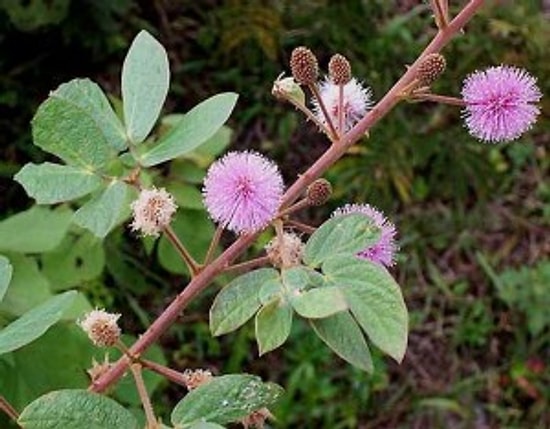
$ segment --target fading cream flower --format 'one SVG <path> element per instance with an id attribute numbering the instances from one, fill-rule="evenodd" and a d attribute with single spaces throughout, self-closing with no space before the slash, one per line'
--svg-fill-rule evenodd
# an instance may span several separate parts
<path id="1" fill-rule="evenodd" d="M 131 225 L 132 230 L 138 231 L 145 236 L 158 236 L 161 231 L 169 225 L 176 210 L 177 206 L 172 195 L 167 192 L 164 188 L 159 189 L 154 188 L 150 189 L 145 189 L 141 191 L 139 197 L 131 205 L 133 212 L 133 221 Z"/>

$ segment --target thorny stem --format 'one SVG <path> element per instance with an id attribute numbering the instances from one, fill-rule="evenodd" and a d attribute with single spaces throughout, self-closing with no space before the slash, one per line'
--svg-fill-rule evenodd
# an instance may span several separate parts
<path id="1" fill-rule="evenodd" d="M 310 205 L 307 199 L 305 198 L 304 198 L 293 205 L 283 210 L 281 210 L 277 217 L 280 218 L 287 216 L 293 213 L 309 206 Z"/>
<path id="2" fill-rule="evenodd" d="M 164 376 L 167 379 L 177 384 L 187 387 L 185 383 L 183 374 L 180 372 L 152 361 L 144 359 L 140 359 L 140 362 L 143 367 L 155 372 L 160 375 Z"/>
<path id="3" fill-rule="evenodd" d="M 236 264 L 227 267 L 222 271 L 225 273 L 240 273 L 250 271 L 251 269 L 266 265 L 270 262 L 269 256 L 263 256 L 251 260 Z"/>
<path id="4" fill-rule="evenodd" d="M 446 96 L 431 93 L 427 93 L 419 93 L 417 94 L 413 93 L 410 99 L 412 101 L 430 101 L 445 104 L 463 107 L 467 104 L 462 99 L 454 97 Z"/>
<path id="5" fill-rule="evenodd" d="M 447 0 L 430 0 L 430 5 L 434 13 L 435 20 L 437 25 L 439 29 L 444 29 L 448 24 L 448 9 Z"/>
<path id="6" fill-rule="evenodd" d="M 214 255 L 216 249 L 218 245 L 224 228 L 220 225 L 219 224 L 210 243 L 203 265 L 204 266 L 210 263 Z"/>
<path id="7" fill-rule="evenodd" d="M 197 275 L 200 270 L 200 266 L 194 259 L 183 244 L 179 239 L 170 225 L 168 225 L 163 230 L 165 234 L 168 239 L 173 245 L 179 254 L 182 259 L 186 264 L 193 278 Z"/>
<path id="8" fill-rule="evenodd" d="M 142 369 L 142 365 L 139 363 L 133 363 L 129 366 L 134 377 L 135 382 L 138 393 L 141 400 L 146 417 L 147 423 L 147 429 L 158 429 L 159 425 L 154 413 L 150 399 L 144 382 L 141 369 Z"/>
<path id="9" fill-rule="evenodd" d="M 321 97 L 318 89 L 317 84 L 307 85 L 313 95 L 316 99 L 320 107 L 327 124 L 329 132 L 329 137 L 332 136 L 331 139 L 333 142 L 338 140 L 338 134 L 335 129 L 334 125 L 331 118 Z"/>
<path id="10" fill-rule="evenodd" d="M 301 222 L 294 220 L 288 219 L 284 222 L 288 225 L 297 229 L 298 229 L 303 232 L 310 235 L 314 233 L 317 229 L 313 227 L 305 224 Z"/>
<path id="11" fill-rule="evenodd" d="M 18 421 L 19 415 L 18 413 L 12 405 L 1 395 L 0 396 L 0 410 L 4 411 L 5 414 L 11 419 L 16 422 Z"/>
<path id="12" fill-rule="evenodd" d="M 332 136 L 327 128 L 306 106 L 295 101 L 291 98 L 285 98 L 285 100 L 292 104 L 296 108 L 302 112 L 308 119 L 315 123 L 316 126 L 334 143 L 334 137 Z"/>
<path id="13" fill-rule="evenodd" d="M 454 37 L 484 4 L 484 0 L 470 0 L 458 15 L 451 21 L 447 27 L 439 31 L 415 62 L 396 83 L 384 97 L 349 131 L 344 135 L 340 144 L 331 146 L 305 173 L 301 175 L 285 193 L 283 200 L 283 205 L 288 206 L 300 196 L 308 185 L 318 178 L 341 157 L 345 154 L 348 148 L 356 142 L 374 125 L 379 121 L 399 102 L 402 89 L 414 79 L 419 64 L 426 55 L 438 52 Z M 228 247 L 222 254 L 195 276 L 187 286 L 169 305 L 132 346 L 130 350 L 138 355 L 149 347 L 168 329 L 191 300 L 208 286 L 215 277 L 222 272 L 255 241 L 257 234 L 245 234 Z M 117 381 L 124 373 L 128 367 L 128 360 L 124 357 L 117 362 L 102 376 L 89 387 L 91 391 L 101 392 Z"/>
<path id="14" fill-rule="evenodd" d="M 344 101 L 344 85 L 340 84 L 341 85 L 338 85 L 339 92 L 338 107 L 338 134 L 340 138 L 344 133 L 344 129 L 343 125 L 345 120 Z"/>

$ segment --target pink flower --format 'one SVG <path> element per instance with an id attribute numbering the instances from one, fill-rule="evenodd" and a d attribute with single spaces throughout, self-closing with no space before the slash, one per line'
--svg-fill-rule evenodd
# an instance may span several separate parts
<path id="1" fill-rule="evenodd" d="M 360 251 L 357 256 L 388 267 L 394 265 L 395 261 L 395 254 L 398 249 L 394 239 L 397 233 L 394 224 L 387 220 L 383 213 L 377 209 L 367 204 L 348 204 L 332 212 L 334 216 L 346 215 L 353 213 L 361 213 L 366 215 L 372 220 L 374 225 L 380 229 L 380 237 L 376 243 Z"/>
<path id="2" fill-rule="evenodd" d="M 343 98 L 343 110 L 344 114 L 343 131 L 346 132 L 354 126 L 370 109 L 372 105 L 372 91 L 368 88 L 363 87 L 354 77 L 348 83 L 344 85 Z M 339 86 L 333 83 L 330 79 L 326 79 L 320 86 L 319 93 L 335 128 L 338 132 L 339 92 Z M 325 118 L 319 104 L 318 100 L 314 99 L 314 112 L 321 123 L 326 124 Z"/>
<path id="3" fill-rule="evenodd" d="M 281 202 L 283 191 L 283 181 L 278 168 L 273 162 L 256 152 L 230 152 L 210 166 L 205 180 L 203 192 L 205 205 L 212 219 L 224 227 L 237 233 L 245 233 L 257 231 L 267 226 L 276 215 Z"/>
<path id="4" fill-rule="evenodd" d="M 534 124 L 539 113 L 539 109 L 534 103 L 538 102 L 542 95 L 536 84 L 536 79 L 524 70 L 516 67 L 502 65 L 473 73 L 466 78 L 462 90 L 462 95 L 466 106 L 463 113 L 467 127 L 471 135 L 486 142 L 495 142 L 510 141 L 518 138 Z"/>

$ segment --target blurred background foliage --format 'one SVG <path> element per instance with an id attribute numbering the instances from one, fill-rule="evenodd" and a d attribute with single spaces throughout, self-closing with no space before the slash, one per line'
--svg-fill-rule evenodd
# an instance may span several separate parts
<path id="1" fill-rule="evenodd" d="M 317 224 L 336 206 L 347 201 L 367 201 L 384 209 L 399 227 L 402 251 L 396 271 L 411 312 L 410 348 L 402 366 L 378 358 L 374 376 L 363 374 L 338 361 L 303 325 L 295 324 L 290 343 L 258 360 L 250 326 L 218 340 L 210 337 L 206 315 L 215 290 L 208 291 L 161 340 L 166 360 L 178 369 L 204 367 L 220 373 L 248 371 L 282 384 L 288 392 L 275 411 L 274 427 L 307 428 L 550 428 L 550 320 L 548 316 L 550 284 L 550 184 L 549 180 L 550 102 L 545 96 L 539 123 L 520 141 L 506 145 L 485 145 L 471 139 L 463 128 L 458 109 L 430 104 L 403 104 L 372 130 L 370 139 L 351 149 L 348 155 L 326 174 L 336 189 L 330 208 L 304 213 L 304 221 Z M 199 192 L 205 167 L 227 146 L 259 149 L 279 161 L 288 183 L 328 147 L 325 139 L 294 110 L 275 101 L 270 94 L 272 82 L 286 67 L 292 48 L 303 44 L 313 49 L 324 67 L 333 53 L 340 52 L 350 59 L 355 75 L 373 88 L 376 99 L 382 96 L 435 33 L 426 2 L 411 0 L 330 1 L 326 0 L 221 1 L 147 0 L 0 0 L 0 197 L 3 220 L 33 204 L 11 177 L 27 162 L 44 162 L 48 157 L 31 143 L 30 119 L 49 91 L 74 77 L 92 77 L 117 100 L 120 69 L 129 42 L 142 27 L 153 33 L 169 51 L 172 87 L 164 113 L 184 112 L 208 96 L 227 89 L 242 95 L 229 125 L 205 153 L 196 153 L 153 172 L 154 183 L 172 188 L 182 208 L 175 227 L 186 230 L 212 232 L 212 225 L 204 220 Z M 84 246 L 80 257 L 59 266 L 77 266 L 78 285 L 91 303 L 124 313 L 124 331 L 138 335 L 184 283 L 186 274 L 175 261 L 165 243 L 142 242 L 120 227 L 102 245 L 77 243 L 87 240 L 81 231 L 72 231 L 56 250 L 32 258 L 33 276 L 40 270 L 56 290 L 72 286 L 53 269 L 67 247 Z M 463 78 L 477 68 L 504 63 L 525 67 L 538 78 L 543 95 L 550 93 L 550 18 L 541 1 L 491 1 L 445 52 L 449 69 L 433 87 L 436 92 L 458 96 Z M 25 363 L 31 355 L 52 353 L 53 332 L 9 359 Z M 152 384 L 157 405 L 174 403 L 182 389 L 157 383 Z M 42 377 L 37 391 L 64 385 L 70 381 Z M 195 253 L 203 252 L 206 245 L 196 233 L 190 236 Z"/>

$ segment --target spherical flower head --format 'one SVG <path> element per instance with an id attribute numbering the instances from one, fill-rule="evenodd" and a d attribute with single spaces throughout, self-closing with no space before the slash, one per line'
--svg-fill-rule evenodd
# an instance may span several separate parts
<path id="1" fill-rule="evenodd" d="M 115 345 L 120 338 L 121 332 L 117 322 L 120 317 L 120 314 L 109 313 L 103 310 L 95 309 L 85 315 L 83 319 L 77 321 L 78 325 L 84 330 L 94 345 L 101 347 L 109 347 Z"/>
<path id="2" fill-rule="evenodd" d="M 343 131 L 346 132 L 350 129 L 369 111 L 372 106 L 372 92 L 369 87 L 364 87 L 354 77 L 348 83 L 343 86 L 343 104 L 342 102 L 344 116 L 343 127 Z M 338 122 L 339 108 L 339 85 L 334 84 L 331 79 L 327 79 L 321 83 L 319 91 L 320 96 L 327 110 L 333 124 L 337 131 L 340 131 Z M 318 100 L 314 99 L 314 112 L 321 123 L 326 124 L 325 118 L 319 104 Z"/>
<path id="3" fill-rule="evenodd" d="M 462 95 L 466 106 L 464 111 L 465 123 L 471 135 L 483 141 L 490 142 L 497 142 L 510 141 L 518 138 L 534 124 L 539 113 L 539 108 L 535 105 L 540 99 L 542 95 L 536 84 L 536 79 L 524 70 L 516 67 L 502 65 L 473 73 L 466 78 L 462 90 Z"/>
<path id="4" fill-rule="evenodd" d="M 203 192 L 205 205 L 212 219 L 228 229 L 240 234 L 258 231 L 268 225 L 274 218 L 281 203 L 283 192 L 283 181 L 278 168 L 273 162 L 256 152 L 231 152 L 211 165 L 205 178 Z"/>
<path id="5" fill-rule="evenodd" d="M 265 247 L 267 255 L 271 263 L 276 267 L 290 267 L 299 265 L 302 261 L 305 246 L 300 237 L 293 233 L 284 232 L 281 241 L 278 236 L 274 237 Z"/>
<path id="6" fill-rule="evenodd" d="M 163 188 L 159 189 L 154 188 L 150 189 L 145 189 L 140 192 L 138 199 L 131 204 L 133 212 L 133 221 L 131 225 L 132 230 L 141 232 L 145 236 L 158 236 L 161 231 L 170 224 L 177 207 L 173 197 Z"/>
<path id="7" fill-rule="evenodd" d="M 395 254 L 398 249 L 395 240 L 397 233 L 395 226 L 387 219 L 383 213 L 374 207 L 368 204 L 348 204 L 334 211 L 333 216 L 347 215 L 354 213 L 360 213 L 368 216 L 376 227 L 380 229 L 380 235 L 377 242 L 365 248 L 358 253 L 358 257 L 389 267 L 394 265 L 395 261 Z"/>

